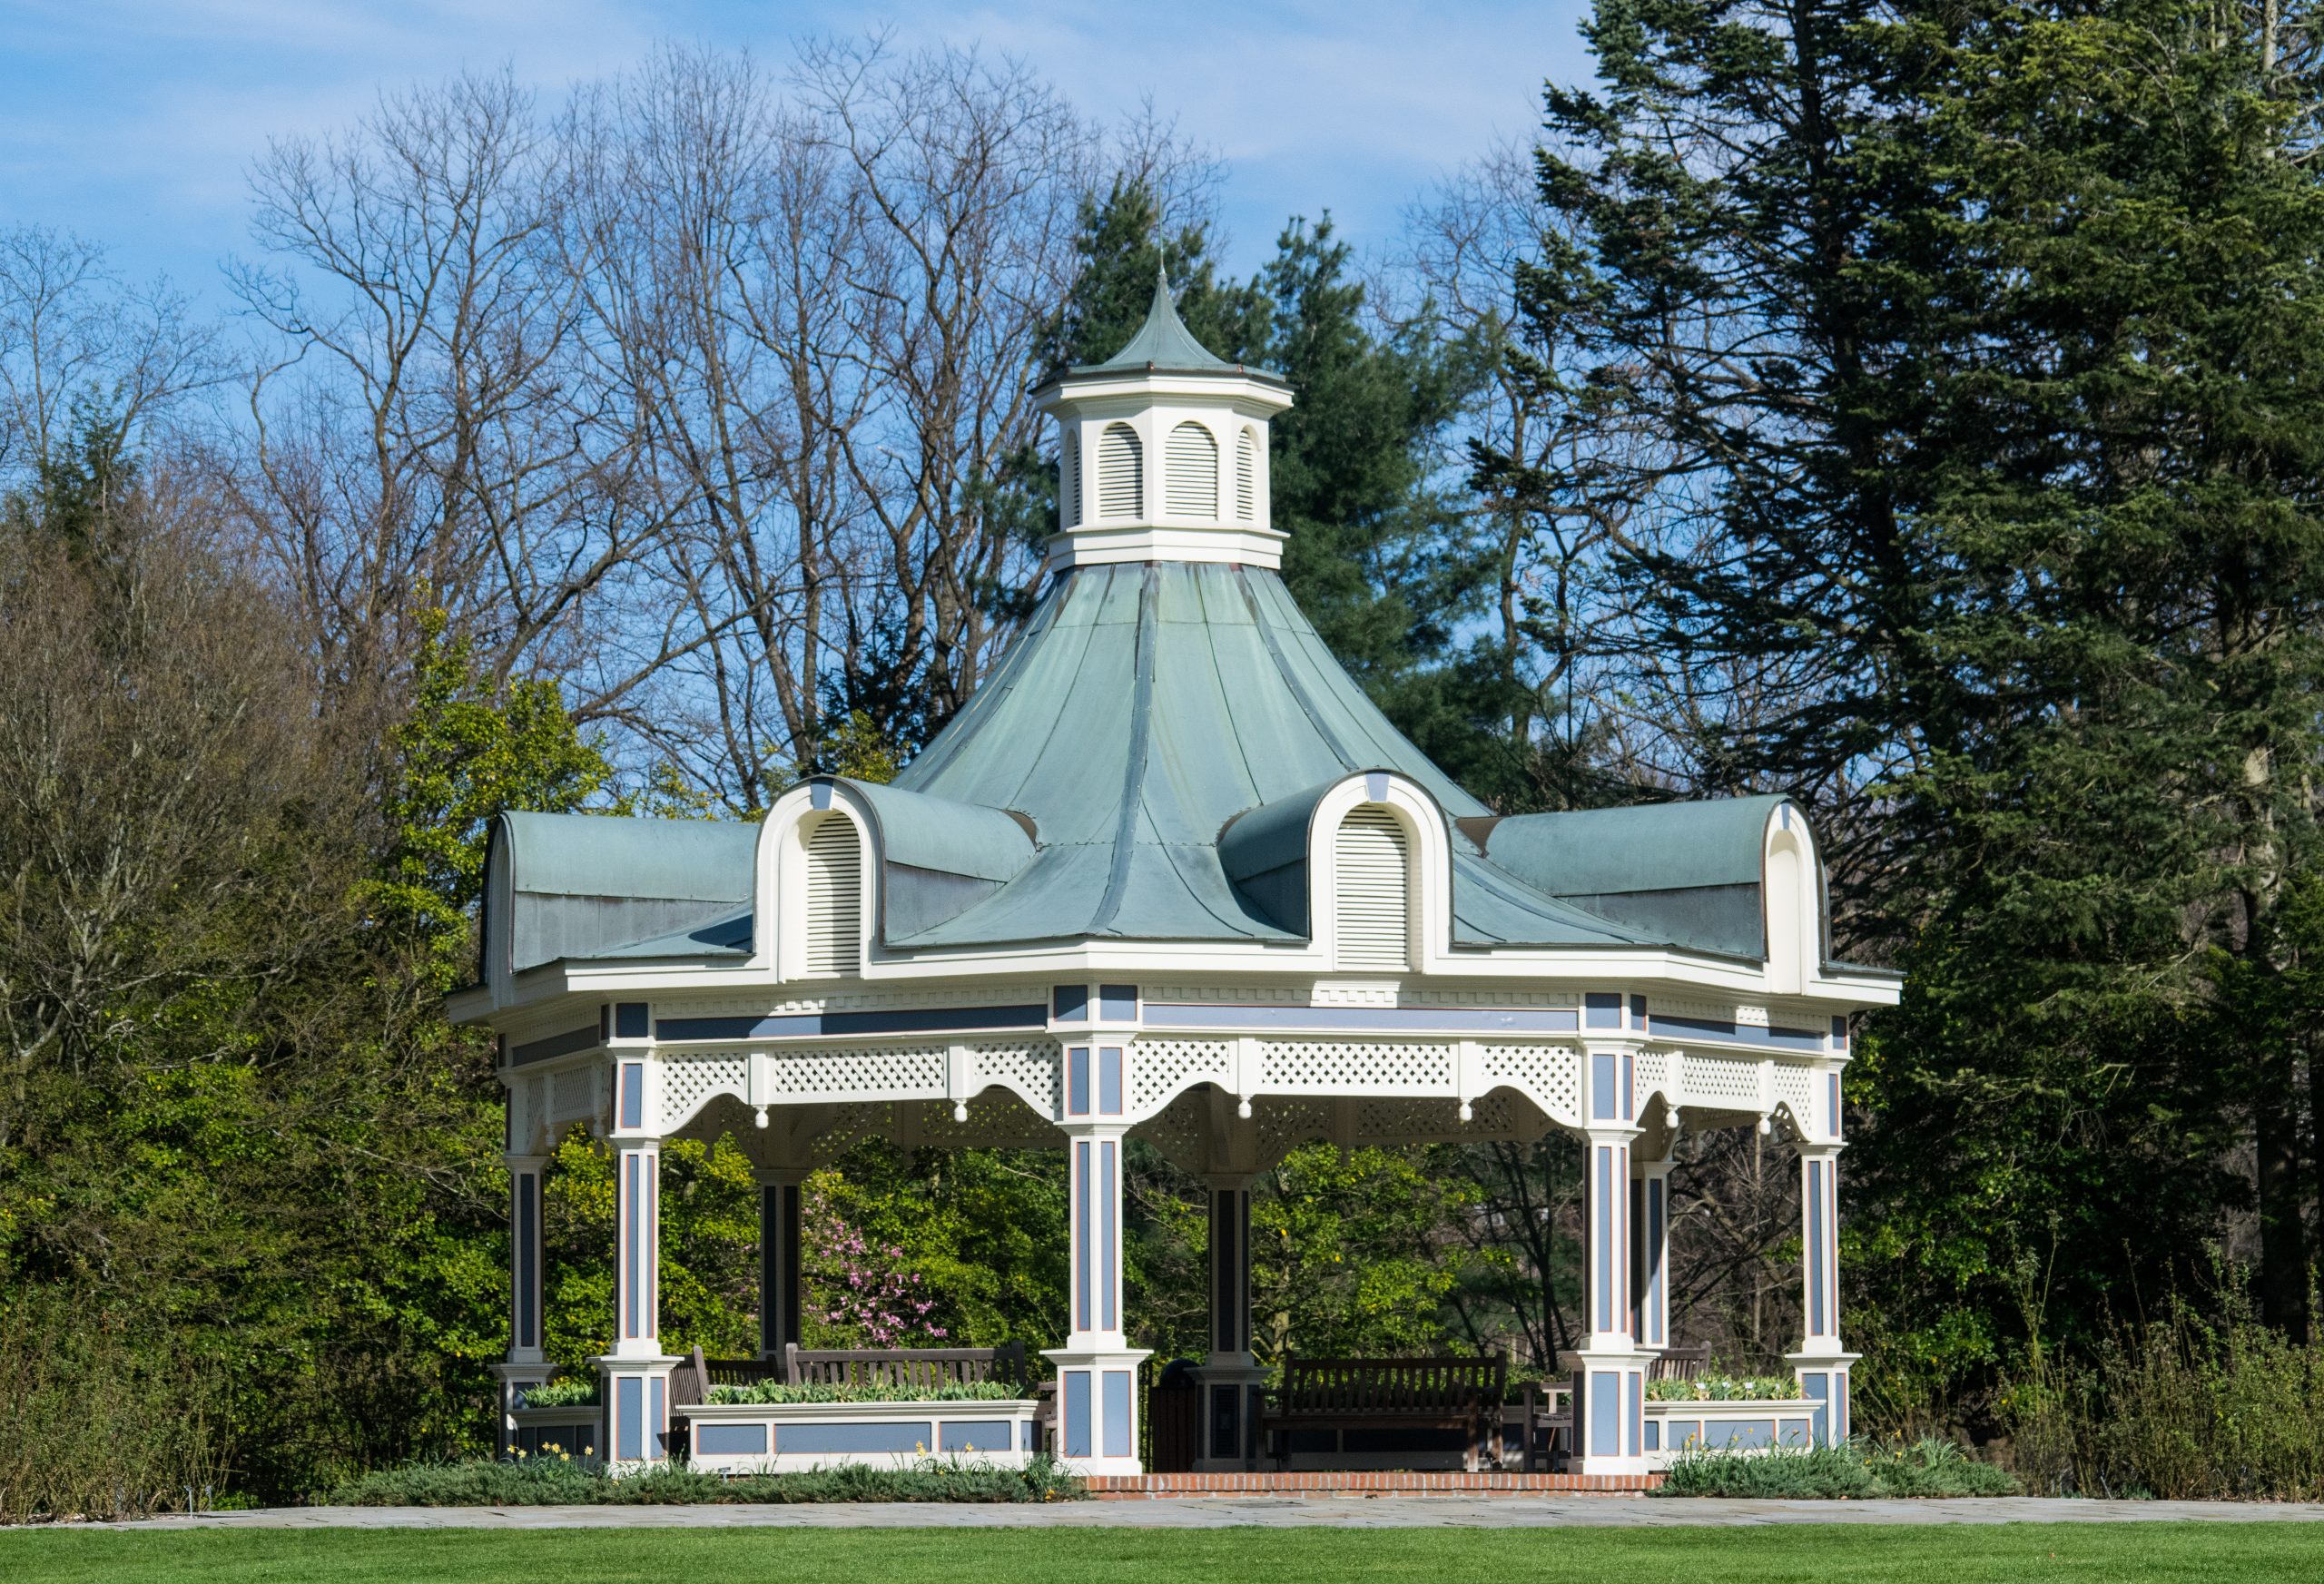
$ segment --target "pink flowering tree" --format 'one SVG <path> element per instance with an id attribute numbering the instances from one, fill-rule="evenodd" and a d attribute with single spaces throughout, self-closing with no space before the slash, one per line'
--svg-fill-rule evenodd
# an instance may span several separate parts
<path id="1" fill-rule="evenodd" d="M 921 1272 L 911 1267 L 901 1246 L 869 1241 L 819 1195 L 810 1192 L 803 1224 L 803 1269 L 811 1312 L 842 1345 L 896 1348 L 938 1343 L 946 1340 L 947 1331 L 929 1320 L 937 1304 Z"/>

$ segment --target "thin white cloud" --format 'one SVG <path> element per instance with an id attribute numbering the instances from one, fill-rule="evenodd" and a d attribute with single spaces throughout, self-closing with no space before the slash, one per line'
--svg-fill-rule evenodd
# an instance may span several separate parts
<path id="1" fill-rule="evenodd" d="M 326 133 L 366 113 L 382 89 L 504 64 L 545 94 L 636 62 L 659 36 L 745 46 L 775 60 L 803 33 L 861 31 L 878 18 L 830 0 L 415 0 L 337 5 L 325 0 L 16 0 L 0 73 L 0 212 L 65 225 L 116 244 L 129 266 L 197 274 L 243 242 L 246 166 L 273 135 Z M 1286 213 L 1333 208 L 1355 234 L 1393 227 L 1398 207 L 1433 178 L 1536 118 L 1541 79 L 1581 68 L 1573 26 L 1587 0 L 1496 6 L 1355 4 L 1233 5 L 1188 0 L 1168 9 L 1026 3 L 946 6 L 912 0 L 885 7 L 903 44 L 970 42 L 1027 60 L 1092 115 L 1125 115 L 1146 98 L 1231 162 L 1227 216 L 1246 253 L 1264 248 Z"/>

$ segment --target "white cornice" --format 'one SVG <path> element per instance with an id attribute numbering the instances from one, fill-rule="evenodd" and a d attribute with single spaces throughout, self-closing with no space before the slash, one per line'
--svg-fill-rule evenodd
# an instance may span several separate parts
<path id="1" fill-rule="evenodd" d="M 1235 564 L 1272 571 L 1280 569 L 1285 533 L 1251 525 L 1165 521 L 1123 525 L 1091 523 L 1052 536 L 1048 544 L 1048 567 L 1051 572 L 1088 566 L 1165 562 Z"/>

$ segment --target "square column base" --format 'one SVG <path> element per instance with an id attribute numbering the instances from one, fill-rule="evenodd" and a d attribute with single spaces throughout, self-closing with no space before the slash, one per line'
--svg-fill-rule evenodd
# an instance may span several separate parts
<path id="1" fill-rule="evenodd" d="M 1643 1444 L 1643 1409 L 1647 1373 L 1661 1350 L 1643 1349 L 1626 1340 L 1619 1343 L 1594 1343 L 1560 1355 L 1560 1363 L 1576 1374 L 1574 1403 L 1574 1448 L 1571 1471 L 1584 1475 L 1643 1475 L 1650 1467 Z"/>
<path id="2" fill-rule="evenodd" d="M 1194 1371 L 1201 1396 L 1195 1472 L 1231 1472 L 1255 1469 L 1263 1449 L 1256 1443 L 1256 1426 L 1268 1372 L 1248 1353 L 1216 1353 Z"/>
<path id="3" fill-rule="evenodd" d="M 497 1457 L 508 1457 L 517 1450 L 518 1425 L 514 1414 L 520 1396 L 526 1389 L 545 1383 L 554 1372 L 554 1366 L 537 1356 L 537 1350 L 518 1350 L 534 1352 L 535 1357 L 516 1357 L 489 1366 L 499 1382 L 498 1400 L 498 1423 L 496 1434 Z"/>
<path id="4" fill-rule="evenodd" d="M 595 1359 L 602 1378 L 607 1462 L 614 1470 L 640 1469 L 665 1461 L 673 1453 L 668 1443 L 670 1372 L 681 1360 L 670 1355 L 642 1357 L 614 1354 Z"/>
<path id="5" fill-rule="evenodd" d="M 1810 1435 L 1818 1444 L 1844 1442 L 1851 1438 L 1851 1367 L 1862 1355 L 1842 1351 L 1806 1350 L 1784 1355 L 1800 1381 L 1804 1398 L 1812 1404 Z"/>
<path id="6" fill-rule="evenodd" d="M 1056 1365 L 1058 1379 L 1057 1457 L 1068 1469 L 1081 1475 L 1137 1475 L 1145 1472 L 1138 1454 L 1138 1372 L 1150 1350 L 1068 1347 L 1042 1353 Z"/>

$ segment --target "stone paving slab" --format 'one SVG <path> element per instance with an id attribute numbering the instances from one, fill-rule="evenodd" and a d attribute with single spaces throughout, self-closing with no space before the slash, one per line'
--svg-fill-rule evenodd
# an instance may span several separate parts
<path id="1" fill-rule="evenodd" d="M 463 1508 L 286 1508 L 182 1516 L 92 1527 L 166 1530 L 200 1527 L 411 1529 L 935 1528 L 1216 1529 L 1239 1526 L 1367 1528 L 1753 1527 L 1826 1523 L 1886 1525 L 2169 1521 L 2324 1521 L 2324 1503 L 2256 1503 L 2063 1500 L 2023 1498 L 1909 1500 L 1768 1500 L 1600 1497 L 1452 1497 L 1161 1498 L 1133 1502 L 1084 1501 L 1040 1505 L 897 1503 Z"/>

